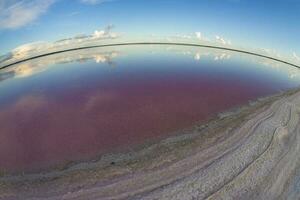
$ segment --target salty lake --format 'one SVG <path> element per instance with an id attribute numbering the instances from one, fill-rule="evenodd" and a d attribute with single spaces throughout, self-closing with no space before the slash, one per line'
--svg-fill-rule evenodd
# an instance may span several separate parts
<path id="1" fill-rule="evenodd" d="M 13 172 L 45 169 L 69 161 L 92 159 L 104 153 L 112 152 L 116 149 L 142 143 L 146 140 L 163 137 L 174 131 L 203 122 L 218 113 L 240 105 L 246 104 L 251 100 L 300 86 L 300 73 L 299 69 L 278 62 L 255 56 L 214 49 L 194 47 L 178 47 L 170 45 L 152 46 L 132 46 L 96 48 L 57 54 L 39 58 L 14 65 L 0 72 L 0 170 Z"/>

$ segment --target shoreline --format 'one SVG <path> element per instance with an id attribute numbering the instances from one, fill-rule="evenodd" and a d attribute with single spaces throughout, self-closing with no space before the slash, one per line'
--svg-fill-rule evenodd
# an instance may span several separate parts
<path id="1" fill-rule="evenodd" d="M 34 170 L 10 172 L 4 170 L 0 171 L 0 180 L 6 177 L 18 177 L 35 176 L 47 174 L 50 174 L 54 172 L 62 172 L 75 169 L 77 170 L 82 168 L 80 166 L 85 165 L 83 166 L 91 165 L 95 166 L 98 164 L 102 164 L 102 160 L 114 162 L 114 158 L 118 160 L 122 157 L 126 158 L 135 154 L 136 153 L 160 144 L 166 141 L 173 141 L 180 142 L 185 139 L 197 137 L 201 132 L 197 132 L 192 134 L 189 132 L 196 127 L 203 129 L 222 120 L 224 118 L 231 117 L 239 114 L 246 109 L 253 107 L 260 103 L 266 103 L 266 101 L 273 101 L 273 99 L 291 92 L 293 93 L 295 91 L 300 90 L 300 88 L 296 88 L 282 91 L 269 95 L 261 96 L 256 99 L 247 101 L 249 103 L 237 105 L 215 114 L 210 115 L 207 120 L 196 122 L 192 125 L 178 130 L 166 133 L 163 135 L 152 138 L 148 138 L 143 142 L 134 144 L 130 146 L 124 146 L 111 151 L 105 152 L 98 155 L 92 158 L 83 159 L 75 161 L 68 161 L 53 165 L 47 168 L 35 169 Z M 84 167 L 81 169 L 84 170 Z"/>
<path id="2" fill-rule="evenodd" d="M 70 165 L 63 166 L 59 169 L 43 173 L 18 175 L 14 176 L 6 175 L 0 177 L 0 199 L 24 199 L 36 197 L 47 199 L 59 199 L 63 197 L 67 199 L 86 199 L 92 197 L 104 199 L 152 199 L 163 194 L 168 199 L 191 199 L 188 193 L 190 189 L 201 188 L 201 191 L 192 192 L 200 199 L 212 198 L 217 199 L 230 194 L 236 197 L 247 197 L 238 192 L 231 192 L 222 193 L 223 189 L 234 179 L 238 177 L 255 162 L 272 146 L 272 142 L 283 126 L 277 127 L 278 123 L 273 124 L 267 120 L 281 118 L 289 124 L 293 117 L 293 128 L 299 130 L 296 122 L 300 120 L 290 113 L 290 118 L 286 112 L 278 113 L 281 108 L 283 112 L 289 110 L 288 105 L 300 105 L 300 88 L 261 98 L 247 105 L 236 107 L 220 114 L 205 124 L 196 125 L 192 127 L 177 131 L 169 137 L 158 141 L 154 141 L 139 145 L 127 153 L 107 154 L 94 161 L 77 163 Z M 298 131 L 292 131 L 291 136 L 284 140 L 283 144 L 287 149 L 285 143 L 294 143 L 290 138 L 300 138 Z M 183 190 L 176 198 L 175 191 L 179 184 Z M 215 181 L 224 179 L 217 187 Z M 274 130 L 274 135 L 271 137 L 268 131 Z M 257 130 L 264 132 L 264 136 L 255 132 Z M 289 136 L 289 131 L 285 134 L 279 138 Z M 240 185 L 245 185 L 248 180 L 244 180 Z M 272 126 L 263 125 L 267 122 L 272 124 Z M 227 175 L 218 174 L 223 170 Z M 240 162 L 234 161 L 239 156 Z M 194 178 L 202 175 L 198 180 Z M 300 145 L 296 143 L 296 149 Z M 267 126 L 260 129 L 262 125 Z M 201 186 L 202 181 L 205 185 Z"/>

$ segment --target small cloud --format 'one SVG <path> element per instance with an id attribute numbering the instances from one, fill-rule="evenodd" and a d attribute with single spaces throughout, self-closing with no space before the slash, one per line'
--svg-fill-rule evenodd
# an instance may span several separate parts
<path id="1" fill-rule="evenodd" d="M 294 52 L 293 53 L 293 57 L 298 61 L 300 61 L 300 57 Z"/>
<path id="2" fill-rule="evenodd" d="M 26 0 L 17 2 L 13 1 L 5 0 L 1 2 L 0 9 L 0 29 L 14 29 L 22 27 L 38 19 L 41 15 L 45 13 L 48 9 L 55 1 L 56 0 L 45 0 L 41 1 L 37 0 Z"/>
<path id="3" fill-rule="evenodd" d="M 182 34 L 184 35 L 178 34 L 174 37 L 182 39 L 192 39 L 192 36 L 188 34 Z"/>
<path id="4" fill-rule="evenodd" d="M 227 40 L 217 35 L 214 37 L 216 38 L 216 42 L 221 43 L 223 45 L 231 45 L 231 41 L 229 40 Z"/>
<path id="5" fill-rule="evenodd" d="M 195 35 L 196 39 L 207 42 L 211 41 L 209 40 L 211 39 L 204 37 L 204 35 L 200 32 L 195 32 Z"/>
<path id="6" fill-rule="evenodd" d="M 190 39 L 193 38 L 189 35 L 182 35 L 181 37 L 184 39 Z"/>
<path id="7" fill-rule="evenodd" d="M 8 60 L 12 59 L 13 55 L 11 52 L 8 53 L 4 55 L 1 55 L 0 58 L 0 63 L 3 62 L 7 61 Z"/>
<path id="8" fill-rule="evenodd" d="M 107 38 L 112 39 L 117 38 L 118 36 L 117 34 L 111 31 L 114 27 L 113 25 L 111 25 L 107 26 L 104 30 L 95 30 L 92 36 L 93 39 L 109 39 Z"/>
<path id="9" fill-rule="evenodd" d="M 196 32 L 195 34 L 197 39 L 202 40 L 202 36 L 201 32 Z"/>
<path id="10" fill-rule="evenodd" d="M 281 57 L 281 56 L 275 49 L 262 48 L 260 49 L 263 53 L 267 53 L 265 54 L 275 57 Z"/>
<path id="11" fill-rule="evenodd" d="M 66 16 L 72 17 L 80 14 L 80 12 L 79 11 L 75 11 L 70 13 Z"/>
<path id="12" fill-rule="evenodd" d="M 82 3 L 94 5 L 98 4 L 102 4 L 102 3 L 114 1 L 115 0 L 81 0 Z"/>

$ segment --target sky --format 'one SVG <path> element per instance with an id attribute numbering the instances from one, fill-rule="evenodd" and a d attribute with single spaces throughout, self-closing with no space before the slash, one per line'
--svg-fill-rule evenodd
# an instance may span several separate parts
<path id="1" fill-rule="evenodd" d="M 273 49 L 293 55 L 297 59 L 300 54 L 300 0 L 0 0 L 0 56 L 23 44 L 41 41 L 51 42 L 81 34 L 89 34 L 102 29 L 108 25 L 114 25 L 114 31 L 120 33 L 124 36 L 147 35 L 159 35 L 164 36 L 201 34 L 202 37 L 213 38 L 220 37 L 228 39 L 233 44 L 245 47 Z"/>

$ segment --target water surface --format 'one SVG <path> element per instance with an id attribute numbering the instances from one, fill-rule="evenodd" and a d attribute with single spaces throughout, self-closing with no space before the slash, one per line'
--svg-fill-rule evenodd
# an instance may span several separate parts
<path id="1" fill-rule="evenodd" d="M 97 48 L 58 54 L 29 61 L 13 66 L 0 72 L 0 169 L 7 171 L 38 170 L 66 162 L 93 158 L 103 153 L 141 143 L 146 140 L 165 136 L 171 132 L 203 122 L 218 113 L 233 107 L 244 104 L 256 98 L 299 86 L 300 82 L 299 70 L 283 64 L 258 57 L 218 50 L 199 48 L 168 46 L 135 46 L 131 47 Z"/>

